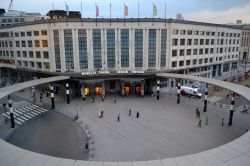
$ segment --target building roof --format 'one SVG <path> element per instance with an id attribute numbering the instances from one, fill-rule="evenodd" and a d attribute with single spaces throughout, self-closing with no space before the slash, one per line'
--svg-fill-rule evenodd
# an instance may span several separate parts
<path id="1" fill-rule="evenodd" d="M 171 19 L 155 18 L 124 18 L 126 19 L 120 18 L 111 18 L 113 19 L 105 18 L 62 18 L 58 19 L 55 19 L 39 20 L 31 22 L 26 22 L 9 26 L 8 28 L 11 27 L 17 27 L 22 26 L 40 24 L 49 23 L 53 23 L 68 22 L 66 23 L 75 22 L 95 22 L 99 23 L 110 22 L 127 22 L 125 23 L 132 22 L 153 22 L 158 23 L 156 22 L 169 23 L 185 24 L 196 25 L 206 26 L 217 27 L 223 27 L 233 29 L 241 29 L 241 27 L 236 26 L 232 25 L 220 24 L 209 23 L 193 21 L 184 20 L 180 20 L 169 18 Z M 1 28 L 0 29 L 5 29 L 3 28 L 5 27 Z"/>

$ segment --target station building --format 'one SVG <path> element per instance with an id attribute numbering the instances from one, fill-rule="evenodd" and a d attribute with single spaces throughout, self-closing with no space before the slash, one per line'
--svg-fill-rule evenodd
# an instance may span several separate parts
<path id="1" fill-rule="evenodd" d="M 82 19 L 72 18 L 65 18 L 63 19 L 52 19 L 29 22 L 22 23 L 0 28 L 0 65 L 12 66 L 21 76 L 25 74 L 29 76 L 39 77 L 43 77 L 55 75 L 67 75 L 71 76 L 71 87 L 75 94 L 90 95 L 104 95 L 112 93 L 124 95 L 130 95 L 134 94 L 141 95 L 151 94 L 156 83 L 155 73 L 160 72 L 168 72 L 194 75 L 203 77 L 216 78 L 237 70 L 240 48 L 241 29 L 232 26 L 182 20 L 153 18 L 127 19 L 96 19 L 86 18 Z M 172 87 L 176 86 L 175 80 L 171 79 L 161 80 L 161 87 Z"/>

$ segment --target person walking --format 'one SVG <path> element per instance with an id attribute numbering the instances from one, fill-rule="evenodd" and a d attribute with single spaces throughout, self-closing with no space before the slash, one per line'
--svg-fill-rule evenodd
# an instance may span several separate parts
<path id="1" fill-rule="evenodd" d="M 201 122 L 202 122 L 201 118 L 199 118 L 197 127 L 200 127 L 201 129 Z"/>
<path id="2" fill-rule="evenodd" d="M 98 115 L 101 120 L 102 117 L 101 112 L 100 110 Z"/>
<path id="3" fill-rule="evenodd" d="M 224 119 L 223 117 L 221 124 L 223 127 L 224 125 Z"/>
<path id="4" fill-rule="evenodd" d="M 104 112 L 105 111 L 101 110 L 101 118 L 105 117 L 104 116 Z"/>
<path id="5" fill-rule="evenodd" d="M 105 96 L 103 94 L 102 97 L 102 101 L 104 101 Z"/>
<path id="6" fill-rule="evenodd" d="M 206 115 L 205 120 L 205 125 L 208 125 L 208 115 Z"/>
<path id="7" fill-rule="evenodd" d="M 89 150 L 89 146 L 87 142 L 85 145 L 85 150 L 83 151 L 88 152 Z"/>
<path id="8" fill-rule="evenodd" d="M 120 114 L 118 114 L 117 116 L 117 120 L 119 123 L 120 119 Z"/>
<path id="9" fill-rule="evenodd" d="M 92 103 L 96 102 L 95 101 L 95 99 L 93 95 L 92 97 Z"/>
<path id="10" fill-rule="evenodd" d="M 200 112 L 198 106 L 196 109 L 196 118 L 199 118 L 200 120 Z"/>
<path id="11" fill-rule="evenodd" d="M 131 112 L 132 113 L 130 108 L 129 110 L 129 114 L 127 115 L 131 116 Z"/>
<path id="12" fill-rule="evenodd" d="M 40 102 L 42 102 L 43 94 L 44 93 L 40 92 Z"/>
<path id="13" fill-rule="evenodd" d="M 113 100 L 116 105 L 116 98 L 114 96 Z"/>
<path id="14" fill-rule="evenodd" d="M 139 118 L 140 114 L 138 110 L 136 113 L 136 118 Z"/>

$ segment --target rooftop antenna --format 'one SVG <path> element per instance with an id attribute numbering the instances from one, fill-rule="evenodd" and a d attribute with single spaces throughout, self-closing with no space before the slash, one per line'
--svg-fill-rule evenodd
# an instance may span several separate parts
<path id="1" fill-rule="evenodd" d="M 13 5 L 13 0 L 10 0 L 10 2 L 8 8 L 9 13 L 11 9 L 12 9 Z"/>

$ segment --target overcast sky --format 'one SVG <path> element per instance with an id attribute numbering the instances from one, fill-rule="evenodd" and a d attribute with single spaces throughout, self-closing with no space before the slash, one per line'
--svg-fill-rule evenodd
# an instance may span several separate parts
<path id="1" fill-rule="evenodd" d="M 153 3 L 155 3 L 157 7 L 158 11 L 158 17 L 165 18 L 165 4 L 167 5 L 166 10 L 166 14 L 167 18 L 175 18 L 177 13 L 181 12 L 186 20 L 201 21 L 205 22 L 220 23 L 234 23 L 238 19 L 243 20 L 243 23 L 250 23 L 250 0 L 121 0 L 77 0 L 13 0 L 13 10 L 19 10 L 29 12 L 37 12 L 45 14 L 52 9 L 54 3 L 54 9 L 58 9 L 65 10 L 65 1 L 69 6 L 69 10 L 81 10 L 81 1 L 82 3 L 83 17 L 95 17 L 95 2 L 99 7 L 100 13 L 100 17 L 109 17 L 109 7 L 111 2 L 112 9 L 111 12 L 112 18 L 123 18 L 123 8 L 124 2 L 128 7 L 128 18 L 132 17 L 136 18 L 138 14 L 138 2 L 139 4 L 140 12 L 140 17 L 152 17 L 153 9 Z M 0 0 L 0 8 L 5 8 L 7 11 L 10 0 Z"/>

